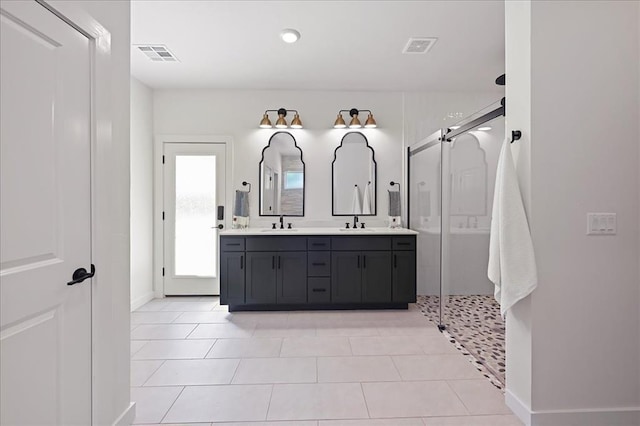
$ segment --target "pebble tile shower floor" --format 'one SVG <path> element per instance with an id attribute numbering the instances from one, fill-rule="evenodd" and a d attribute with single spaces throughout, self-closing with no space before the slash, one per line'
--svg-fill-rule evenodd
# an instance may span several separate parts
<path id="1" fill-rule="evenodd" d="M 240 312 L 230 314 L 224 306 L 220 306 L 217 297 L 155 299 L 131 314 L 131 399 L 136 402 L 136 424 L 188 424 L 254 426 L 421 425 L 509 426 L 521 424 L 504 403 L 504 396 L 423 314 L 418 305 L 411 305 L 409 310 L 371 311 Z"/>
<path id="2" fill-rule="evenodd" d="M 456 344 L 463 353 L 469 357 L 495 386 L 503 391 L 505 382 L 505 325 L 500 313 L 500 306 L 491 295 L 451 295 L 446 298 L 444 312 L 445 334 L 451 338 L 452 343 Z M 439 296 L 418 296 L 417 304 L 423 314 L 435 324 L 439 323 Z"/>

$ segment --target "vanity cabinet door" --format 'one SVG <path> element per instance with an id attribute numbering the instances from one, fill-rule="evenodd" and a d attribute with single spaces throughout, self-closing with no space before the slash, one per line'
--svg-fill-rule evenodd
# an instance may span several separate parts
<path id="1" fill-rule="evenodd" d="M 220 275 L 221 289 L 220 298 L 221 304 L 228 305 L 245 304 L 245 252 L 221 252 Z"/>
<path id="2" fill-rule="evenodd" d="M 278 253 L 276 261 L 277 266 L 277 303 L 282 304 L 307 303 L 307 251 L 303 252 L 286 252 Z"/>
<path id="3" fill-rule="evenodd" d="M 372 251 L 370 252 L 366 251 L 361 253 L 362 267 L 362 302 L 369 303 L 378 303 L 391 302 L 392 294 L 392 288 L 391 284 L 392 278 L 391 252 L 385 251 L 378 252 Z"/>
<path id="4" fill-rule="evenodd" d="M 276 303 L 276 265 L 278 252 L 246 252 L 246 304 L 271 304 Z"/>
<path id="5" fill-rule="evenodd" d="M 358 303 L 362 301 L 362 279 L 361 268 L 362 256 L 360 251 L 342 251 L 340 252 L 332 252 L 332 282 L 331 286 L 332 296 L 331 300 L 335 303 Z"/>
<path id="6" fill-rule="evenodd" d="M 403 302 L 411 303 L 416 302 L 416 251 L 397 251 L 393 253 L 393 276 L 392 283 L 393 287 L 392 302 Z"/>

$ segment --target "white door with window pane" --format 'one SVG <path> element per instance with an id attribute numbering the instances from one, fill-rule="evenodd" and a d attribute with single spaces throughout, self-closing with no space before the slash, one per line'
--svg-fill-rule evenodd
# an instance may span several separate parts
<path id="1" fill-rule="evenodd" d="M 163 199 L 164 221 L 164 295 L 219 295 L 218 262 L 218 231 L 224 227 L 224 219 L 228 213 L 224 207 L 225 197 L 225 145 L 213 143 L 163 143 L 164 155 Z"/>

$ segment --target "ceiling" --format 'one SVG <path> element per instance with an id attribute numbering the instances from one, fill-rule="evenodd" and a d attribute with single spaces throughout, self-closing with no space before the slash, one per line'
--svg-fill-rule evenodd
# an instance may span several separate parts
<path id="1" fill-rule="evenodd" d="M 504 1 L 465 1 L 167 1 L 133 0 L 132 5 L 132 44 L 164 44 L 177 58 L 179 62 L 153 62 L 132 45 L 131 56 L 132 75 L 153 88 L 180 88 L 306 90 L 399 91 L 437 90 L 442 91 L 486 91 L 499 90 L 494 83 L 496 77 L 504 72 Z M 439 41 L 425 54 L 402 54 L 409 37 L 437 37 Z M 302 34 L 296 44 L 286 44 L 278 37 L 283 28 L 295 28 Z"/>

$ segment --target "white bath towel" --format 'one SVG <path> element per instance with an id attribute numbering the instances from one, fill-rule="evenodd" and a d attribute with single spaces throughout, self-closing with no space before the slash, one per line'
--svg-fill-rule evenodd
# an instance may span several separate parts
<path id="1" fill-rule="evenodd" d="M 488 268 L 488 277 L 495 285 L 494 296 L 500 305 L 501 313 L 504 319 L 507 311 L 516 303 L 531 293 L 537 285 L 537 276 L 535 259 L 532 241 L 518 183 L 518 179 L 512 157 L 510 140 L 506 140 L 503 144 L 498 164 L 495 186 L 490 235 L 490 250 Z"/>
<path id="2" fill-rule="evenodd" d="M 352 201 L 352 209 L 351 209 L 353 214 L 362 214 L 362 206 L 359 188 L 358 189 L 358 185 L 354 185 L 354 189 Z"/>
<path id="3" fill-rule="evenodd" d="M 371 182 L 367 182 L 369 183 L 365 186 L 362 205 L 362 214 L 371 214 L 372 211 L 371 206 Z"/>

